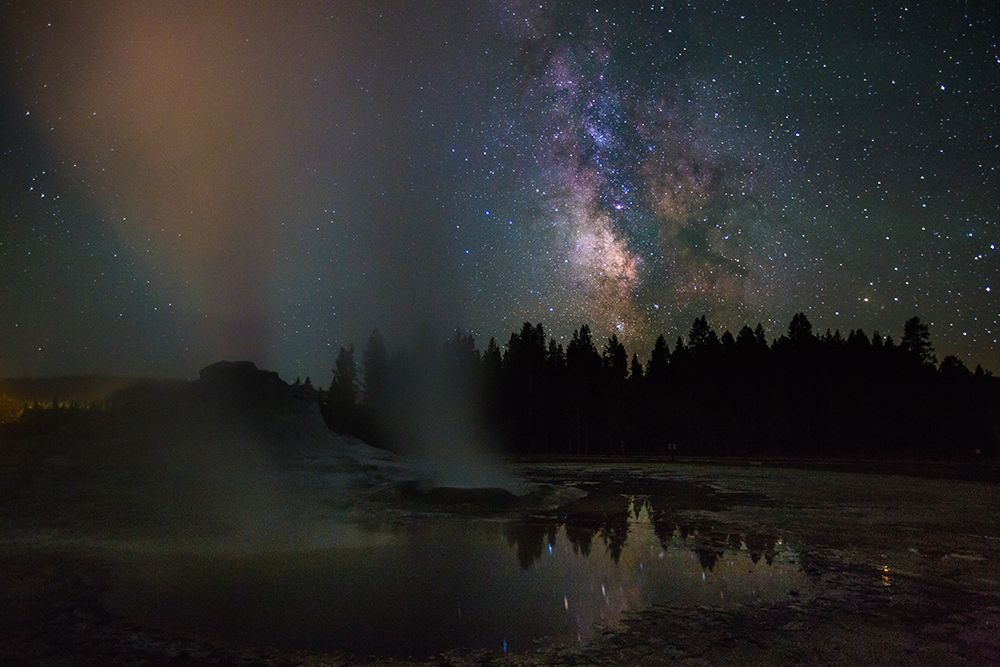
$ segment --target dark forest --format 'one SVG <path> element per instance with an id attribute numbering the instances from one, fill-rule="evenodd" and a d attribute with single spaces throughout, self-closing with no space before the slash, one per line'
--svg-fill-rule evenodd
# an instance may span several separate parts
<path id="1" fill-rule="evenodd" d="M 694 321 L 687 336 L 670 343 L 661 335 L 645 357 L 628 351 L 616 335 L 596 342 L 588 325 L 580 326 L 566 346 L 547 336 L 542 324 L 525 323 L 502 348 L 493 338 L 481 352 L 472 336 L 458 331 L 441 347 L 423 339 L 390 355 L 378 331 L 373 332 L 359 360 L 352 345 L 340 348 L 329 389 L 319 391 L 323 414 L 330 427 L 394 449 L 415 431 L 407 405 L 422 373 L 443 376 L 455 396 L 473 397 L 477 422 L 512 453 L 611 454 L 785 455 L 814 457 L 917 458 L 984 458 L 996 456 L 998 382 L 979 365 L 972 371 L 954 355 L 937 361 L 927 326 L 915 317 L 906 322 L 898 343 L 890 336 L 856 330 L 816 335 L 804 313 L 794 315 L 786 333 L 768 343 L 761 325 L 718 335 L 703 316 Z"/>

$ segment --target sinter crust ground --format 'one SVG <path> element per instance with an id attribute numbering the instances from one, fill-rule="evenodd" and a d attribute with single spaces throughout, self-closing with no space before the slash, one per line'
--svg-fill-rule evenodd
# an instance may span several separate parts
<path id="1" fill-rule="evenodd" d="M 625 664 L 803 663 L 808 664 L 908 663 L 927 664 L 988 664 L 1000 662 L 1000 488 L 979 482 L 763 468 L 602 462 L 582 464 L 532 462 L 521 466 L 521 474 L 549 491 L 531 497 L 536 507 L 515 506 L 477 507 L 477 497 L 464 504 L 442 495 L 413 498 L 413 492 L 371 489 L 363 513 L 395 521 L 412 521 L 434 509 L 459 521 L 476 521 L 480 514 L 536 515 L 599 512 L 601 500 L 627 488 L 672 498 L 678 515 L 703 525 L 778 534 L 795 543 L 813 586 L 810 594 L 767 605 L 725 610 L 721 609 L 656 606 L 630 613 L 621 624 L 582 644 L 551 646 L 504 658 L 491 651 L 451 651 L 410 661 L 359 655 L 283 651 L 224 645 L 138 626 L 110 612 L 102 602 L 111 572 L 92 549 L 76 549 L 73 535 L 129 536 L 129 515 L 98 489 L 64 484 L 57 466 L 7 465 L 4 470 L 6 492 L 2 517 L 7 537 L 0 559 L 0 661 L 5 663 L 298 664 L 394 663 Z M 401 496 L 420 510 L 411 513 L 397 506 Z M 588 490 L 588 496 L 558 492 L 565 487 Z"/>

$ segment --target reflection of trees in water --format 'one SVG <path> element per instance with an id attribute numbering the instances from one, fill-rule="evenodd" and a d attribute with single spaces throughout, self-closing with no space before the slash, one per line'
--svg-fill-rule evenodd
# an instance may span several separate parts
<path id="1" fill-rule="evenodd" d="M 745 550 L 754 565 L 762 559 L 770 566 L 774 561 L 776 546 L 780 543 L 774 536 L 760 533 L 736 533 L 717 530 L 710 522 L 678 518 L 665 499 L 652 496 L 627 496 L 621 495 L 601 503 L 601 509 L 569 513 L 555 520 L 534 519 L 507 524 L 506 535 L 508 545 L 514 547 L 521 567 L 526 569 L 542 556 L 548 544 L 554 547 L 558 530 L 562 526 L 574 552 L 586 557 L 590 555 L 595 536 L 599 536 L 612 560 L 617 564 L 627 543 L 632 523 L 650 523 L 662 548 L 683 547 L 691 550 L 704 570 L 711 572 L 726 552 Z"/>
<path id="2" fill-rule="evenodd" d="M 573 547 L 574 553 L 578 553 L 584 556 L 589 556 L 591 549 L 592 539 L 598 529 L 579 525 L 574 525 L 567 523 L 565 525 L 566 535 Z"/>
<path id="3" fill-rule="evenodd" d="M 697 556 L 702 569 L 711 572 L 714 568 L 719 559 L 723 555 L 723 551 L 720 551 L 713 548 L 696 548 L 694 550 Z"/>
<path id="4" fill-rule="evenodd" d="M 559 524 L 555 523 L 547 524 L 539 522 L 519 522 L 510 524 L 506 528 L 507 545 L 515 547 L 520 565 L 523 569 L 527 569 L 534 561 L 540 559 L 547 545 L 554 545 Z"/>
<path id="5" fill-rule="evenodd" d="M 677 529 L 676 525 L 672 518 L 666 510 L 654 510 L 647 500 L 649 508 L 649 516 L 652 523 L 654 532 L 661 545 L 665 548 L 673 541 L 675 533 Z M 679 536 L 682 540 L 685 536 Z"/>
<path id="6" fill-rule="evenodd" d="M 763 535 L 748 534 L 744 536 L 744 541 L 752 561 L 755 565 L 763 555 L 767 565 L 772 565 L 775 553 L 776 539 Z"/>
<path id="7" fill-rule="evenodd" d="M 600 530 L 600 535 L 611 558 L 617 565 L 627 539 L 632 518 L 630 516 L 631 499 L 621 496 L 619 505 L 604 515 Z"/>

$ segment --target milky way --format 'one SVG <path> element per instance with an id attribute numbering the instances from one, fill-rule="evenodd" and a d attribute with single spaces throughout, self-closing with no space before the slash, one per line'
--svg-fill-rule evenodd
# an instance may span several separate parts
<path id="1" fill-rule="evenodd" d="M 689 319 L 703 312 L 723 328 L 760 320 L 776 336 L 795 309 L 805 310 L 821 328 L 866 327 L 894 333 L 905 313 L 926 311 L 941 336 L 995 351 L 998 308 L 989 283 L 998 266 L 995 244 L 998 197 L 982 188 L 996 179 L 996 100 L 983 93 L 997 88 L 995 17 L 956 12 L 945 30 L 935 30 L 936 9 L 859 7 L 835 17 L 821 8 L 784 10 L 725 4 L 621 6 L 505 4 L 500 24 L 518 47 L 513 63 L 513 94 L 500 112 L 501 146 L 528 163 L 520 192 L 506 198 L 541 199 L 556 233 L 555 249 L 528 256 L 563 264 L 542 294 L 561 296 L 547 319 L 567 328 L 580 318 L 594 321 L 602 332 L 617 331 L 629 342 L 644 346 L 656 332 L 683 333 Z M 853 23 L 853 39 L 840 39 L 836 27 Z M 951 263 L 961 255 L 967 260 L 962 269 Z"/>
<path id="2" fill-rule="evenodd" d="M 638 62 L 637 42 L 647 51 L 666 51 L 671 33 L 656 22 L 637 34 L 633 25 L 620 43 L 616 21 L 594 14 L 569 15 L 571 26 L 538 28 L 549 18 L 543 10 L 519 8 L 510 10 L 510 21 L 517 27 L 519 15 L 531 30 L 520 30 L 528 74 L 518 81 L 523 93 L 505 112 L 511 115 L 535 116 L 515 142 L 538 146 L 532 157 L 538 169 L 565 256 L 565 290 L 569 298 L 569 316 L 594 320 L 602 331 L 614 331 L 627 340 L 646 343 L 653 328 L 673 309 L 706 308 L 742 312 L 755 296 L 746 290 L 753 277 L 739 240 L 743 233 L 738 221 L 748 213 L 745 203 L 752 200 L 755 167 L 745 148 L 727 139 L 736 120 L 712 114 L 719 128 L 703 126 L 704 108 L 680 96 L 676 70 L 648 73 L 621 64 Z M 777 225 L 766 232 L 777 239 L 784 230 Z"/>
<path id="3" fill-rule="evenodd" d="M 643 357 L 658 332 L 674 339 L 701 313 L 721 330 L 761 321 L 770 336 L 780 335 L 793 313 L 804 310 L 819 331 L 857 327 L 895 335 L 912 314 L 927 320 L 939 351 L 998 368 L 996 275 L 1000 274 L 999 18 L 984 5 L 697 3 L 534 3 L 512 0 L 492 3 L 170 4 L 4 5 L 0 19 L 0 344 L 0 375 L 97 371 L 187 375 L 216 358 L 249 357 L 289 375 L 313 375 L 325 381 L 338 344 L 364 341 L 373 326 L 400 343 L 426 322 L 504 339 L 525 320 L 540 321 L 559 339 L 587 321 L 601 338 L 615 332 Z"/>

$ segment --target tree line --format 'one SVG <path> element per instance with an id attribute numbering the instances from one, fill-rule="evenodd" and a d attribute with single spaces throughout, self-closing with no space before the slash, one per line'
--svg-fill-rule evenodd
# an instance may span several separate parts
<path id="1" fill-rule="evenodd" d="M 987 458 L 996 456 L 1000 432 L 998 381 L 978 365 L 973 372 L 952 354 L 937 362 L 927 326 L 915 317 L 907 320 L 898 343 L 888 336 L 856 330 L 816 334 L 804 313 L 797 313 L 784 334 L 769 342 L 761 325 L 719 335 L 703 316 L 695 319 L 687 335 L 669 344 L 662 334 L 645 357 L 629 353 L 616 334 L 599 344 L 587 324 L 577 328 L 566 345 L 546 335 L 543 325 L 526 322 L 502 347 L 493 339 L 480 351 L 472 335 L 458 331 L 443 345 L 417 339 L 390 354 L 378 330 L 372 333 L 359 361 L 352 345 L 340 347 L 329 388 L 320 390 L 321 409 L 329 427 L 390 448 L 401 448 L 422 421 L 436 419 L 436 414 L 416 414 L 409 408 L 420 393 L 446 391 L 447 400 L 468 405 L 467 437 L 488 437 L 513 453 L 605 454 L 678 453 L 716 455 L 766 454 L 825 457 L 852 456 L 873 457 Z"/>

